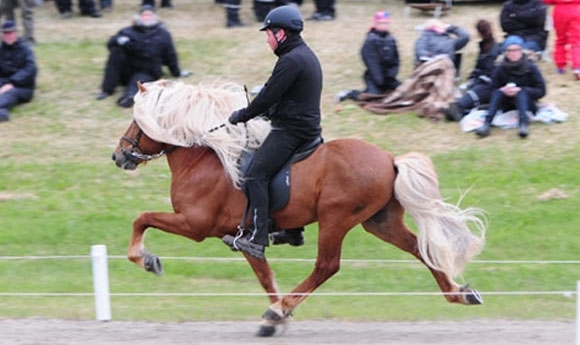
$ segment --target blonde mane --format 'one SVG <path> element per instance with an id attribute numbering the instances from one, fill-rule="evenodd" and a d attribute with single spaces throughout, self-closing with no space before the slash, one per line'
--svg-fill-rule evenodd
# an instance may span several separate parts
<path id="1" fill-rule="evenodd" d="M 219 86 L 187 85 L 183 83 L 166 80 L 161 80 L 144 84 L 140 92 L 134 97 L 133 117 L 145 134 L 156 141 L 182 147 L 203 146 L 211 148 L 218 156 L 227 174 L 238 189 L 242 178 L 239 167 L 238 158 L 243 150 L 256 148 L 260 146 L 270 130 L 270 123 L 261 117 L 250 120 L 246 124 L 232 125 L 228 122 L 228 118 L 234 110 L 247 106 L 247 99 L 242 87 L 233 83 L 224 83 Z M 209 131 L 223 125 L 225 127 Z"/>

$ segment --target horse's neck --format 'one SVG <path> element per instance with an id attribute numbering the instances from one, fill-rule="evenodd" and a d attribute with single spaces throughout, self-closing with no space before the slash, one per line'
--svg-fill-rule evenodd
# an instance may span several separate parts
<path id="1" fill-rule="evenodd" d="M 207 147 L 180 147 L 175 150 L 167 154 L 167 159 L 172 175 L 186 173 L 199 173 L 198 169 L 206 169 L 209 167 L 214 170 L 214 174 L 218 174 L 223 172 L 223 168 L 217 156 L 214 151 Z"/>

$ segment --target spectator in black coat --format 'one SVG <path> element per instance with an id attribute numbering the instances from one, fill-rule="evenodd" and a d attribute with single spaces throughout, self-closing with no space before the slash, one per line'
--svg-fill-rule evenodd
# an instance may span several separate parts
<path id="1" fill-rule="evenodd" d="M 528 129 L 529 121 L 527 110 L 536 113 L 537 109 L 536 102 L 545 95 L 546 91 L 545 81 L 540 71 L 536 65 L 526 57 L 523 51 L 524 42 L 520 37 L 513 36 L 504 41 L 505 55 L 503 62 L 493 71 L 491 86 L 493 90 L 487 116 L 483 125 L 476 130 L 476 134 L 481 137 L 485 137 L 489 135 L 491 123 L 496 113 L 499 109 L 505 111 L 517 109 L 519 116 L 519 137 L 526 138 L 529 133 Z"/>
<path id="2" fill-rule="evenodd" d="M 492 92 L 491 83 L 491 76 L 495 67 L 495 63 L 500 53 L 501 48 L 494 38 L 492 27 L 489 21 L 482 19 L 477 21 L 476 25 L 476 29 L 481 39 L 479 42 L 479 51 L 475 67 L 468 77 L 465 94 L 455 102 L 451 103 L 445 111 L 446 118 L 451 121 L 459 121 L 472 109 L 488 103 L 490 100 Z"/>
<path id="3" fill-rule="evenodd" d="M 545 50 L 548 33 L 545 29 L 545 24 L 547 13 L 547 6 L 540 0 L 509 0 L 504 3 L 501 10 L 500 17 L 501 28 L 505 33 L 506 39 L 512 36 L 519 36 L 523 41 L 523 48 L 529 50 L 537 52 Z"/>
<path id="4" fill-rule="evenodd" d="M 34 54 L 28 43 L 18 38 L 17 29 L 13 21 L 5 21 L 2 26 L 2 42 L 0 45 L 0 122 L 8 121 L 10 118 L 10 109 L 21 103 L 29 102 L 33 96 L 36 80 L 37 68 Z"/>
<path id="5" fill-rule="evenodd" d="M 373 24 L 368 33 L 361 49 L 361 56 L 366 68 L 363 77 L 366 86 L 363 91 L 355 90 L 351 90 L 341 91 L 337 97 L 338 101 L 342 101 L 346 99 L 358 100 L 359 93 L 378 94 L 383 94 L 391 92 L 398 87 L 401 83 L 397 78 L 400 65 L 399 56 L 396 39 L 389 33 L 390 20 L 390 16 L 388 12 L 381 11 L 376 13 L 373 18 Z"/>
<path id="6" fill-rule="evenodd" d="M 133 25 L 122 29 L 108 40 L 107 46 L 110 52 L 105 68 L 105 73 L 102 85 L 102 92 L 97 96 L 97 100 L 101 100 L 113 94 L 117 85 L 125 85 L 127 88 L 117 102 L 120 107 L 131 107 L 133 103 L 133 97 L 138 91 L 137 81 L 146 82 L 160 79 L 164 74 L 162 69 L 164 65 L 168 67 L 173 77 L 187 77 L 191 72 L 182 72 L 179 67 L 177 54 L 170 34 L 159 20 L 155 12 L 155 8 L 149 5 L 144 5 L 136 16 Z"/>

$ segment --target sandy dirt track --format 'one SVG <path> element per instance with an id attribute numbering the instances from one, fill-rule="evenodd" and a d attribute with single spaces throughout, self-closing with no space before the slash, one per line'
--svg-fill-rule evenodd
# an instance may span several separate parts
<path id="1" fill-rule="evenodd" d="M 575 323 L 571 321 L 525 321 L 487 320 L 431 322 L 355 322 L 329 321 L 301 321 L 291 322 L 282 334 L 269 338 L 260 338 L 253 336 L 259 324 L 255 322 L 195 322 L 173 323 L 113 321 L 109 322 L 57 320 L 51 319 L 25 319 L 21 320 L 0 320 L 0 345 L 126 345 L 130 344 L 151 345 L 233 344 L 237 345 L 254 344 L 300 345 L 309 344 L 322 344 L 326 345 L 341 344 L 349 345 L 368 344 L 426 345 L 427 344 L 464 345 L 488 345 L 573 345 L 575 341 Z"/>

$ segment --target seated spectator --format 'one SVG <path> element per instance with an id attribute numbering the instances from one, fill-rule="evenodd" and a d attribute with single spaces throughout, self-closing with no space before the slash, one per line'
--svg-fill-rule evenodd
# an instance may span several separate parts
<path id="1" fill-rule="evenodd" d="M 479 51 L 475 67 L 468 77 L 467 86 L 465 94 L 455 102 L 449 104 L 449 107 L 445 111 L 446 118 L 451 121 L 459 121 L 473 108 L 489 103 L 492 91 L 491 86 L 491 76 L 495 67 L 495 63 L 500 53 L 501 48 L 494 38 L 492 27 L 489 21 L 481 19 L 476 22 L 476 29 L 481 40 L 479 42 Z"/>
<path id="2" fill-rule="evenodd" d="M 501 64 L 495 68 L 491 80 L 492 94 L 487 116 L 483 125 L 476 130 L 476 134 L 481 137 L 485 137 L 489 135 L 492 121 L 498 110 L 506 111 L 514 109 L 517 109 L 519 116 L 519 137 L 526 138 L 529 133 L 529 119 L 527 114 L 528 110 L 535 114 L 537 111 L 537 106 L 536 102 L 545 95 L 546 89 L 544 78 L 536 65 L 526 57 L 523 51 L 524 42 L 520 37 L 512 36 L 504 41 L 505 57 Z"/>
<path id="3" fill-rule="evenodd" d="M 506 39 L 512 36 L 520 37 L 523 41 L 523 49 L 538 52 L 545 50 L 548 33 L 545 29 L 545 25 L 547 13 L 547 6 L 540 0 L 510 0 L 503 3 L 500 15 L 500 19 L 501 27 L 505 34 Z"/>
<path id="4" fill-rule="evenodd" d="M 159 20 L 155 12 L 155 8 L 149 5 L 144 5 L 135 17 L 133 25 L 122 29 L 115 35 L 110 38 L 107 44 L 110 53 L 105 68 L 104 78 L 102 84 L 102 92 L 97 96 L 97 100 L 102 100 L 113 94 L 117 85 L 127 86 L 122 96 L 118 99 L 117 104 L 122 107 L 133 107 L 133 97 L 138 91 L 137 82 L 147 82 L 160 79 L 163 75 L 162 66 L 167 66 L 174 77 L 186 77 L 192 72 L 181 71 L 178 62 L 178 57 L 170 34 Z"/>
<path id="5" fill-rule="evenodd" d="M 16 26 L 13 21 L 5 21 L 2 26 L 2 42 L 0 45 L 0 122 L 8 121 L 10 118 L 10 109 L 21 103 L 29 102 L 32 99 L 35 87 L 37 71 L 35 57 L 31 48 L 25 41 L 19 39 Z"/>
<path id="6" fill-rule="evenodd" d="M 363 77 L 366 87 L 363 91 L 355 90 L 342 91 L 336 98 L 340 101 L 347 99 L 357 100 L 360 93 L 377 94 L 375 95 L 388 93 L 397 88 L 401 83 L 397 78 L 400 64 L 399 55 L 396 41 L 389 31 L 390 21 L 390 16 L 388 12 L 376 12 L 373 18 L 373 24 L 368 33 L 361 49 L 361 56 L 366 68 Z"/>
<path id="7" fill-rule="evenodd" d="M 460 56 L 456 53 L 468 44 L 469 38 L 468 32 L 462 28 L 454 25 L 444 23 L 437 19 L 431 19 L 426 22 L 422 33 L 415 43 L 416 66 L 438 55 L 446 54 L 450 60 L 454 62 L 455 67 L 458 73 L 460 66 Z"/>

